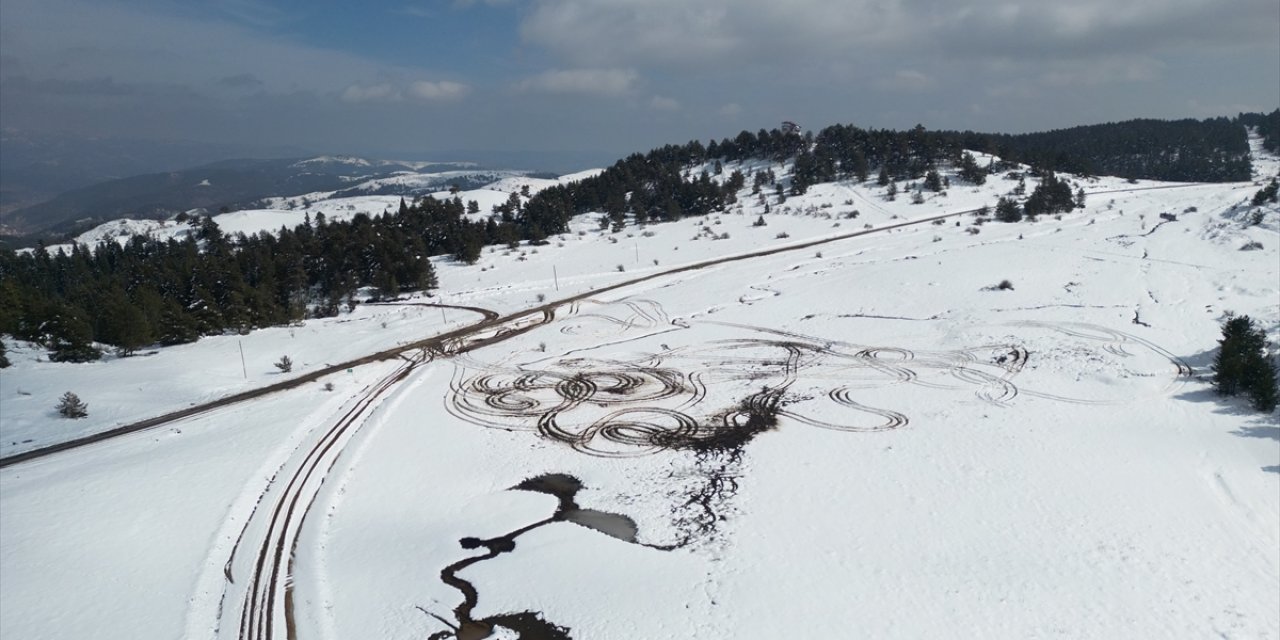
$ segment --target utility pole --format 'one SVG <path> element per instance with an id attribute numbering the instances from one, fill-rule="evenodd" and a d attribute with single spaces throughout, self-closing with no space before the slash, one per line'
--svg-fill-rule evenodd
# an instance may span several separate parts
<path id="1" fill-rule="evenodd" d="M 247 368 L 245 364 L 245 360 L 244 355 L 242 341 L 238 340 L 238 344 L 240 353 L 240 357 L 242 362 L 242 372 L 245 379 L 247 380 Z"/>
<path id="2" fill-rule="evenodd" d="M 555 287 L 556 291 L 559 291 L 558 278 L 558 273 L 554 264 L 553 267 L 553 278 L 555 283 Z"/>

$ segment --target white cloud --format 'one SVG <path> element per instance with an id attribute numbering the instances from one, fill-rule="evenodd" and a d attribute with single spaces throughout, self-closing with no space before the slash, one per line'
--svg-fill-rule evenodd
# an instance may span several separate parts
<path id="1" fill-rule="evenodd" d="M 651 109 L 662 111 L 677 111 L 681 109 L 681 105 L 679 101 L 665 96 L 656 95 L 651 98 L 649 105 Z"/>
<path id="2" fill-rule="evenodd" d="M 739 116 L 743 112 L 743 108 L 738 103 L 727 103 L 721 107 L 718 111 L 720 115 L 731 118 Z"/>
<path id="3" fill-rule="evenodd" d="M 1071 62 L 1051 63 L 1041 77 L 1041 82 L 1046 85 L 1059 87 L 1082 86 L 1121 83 L 1150 82 L 1159 79 L 1164 68 L 1162 63 L 1152 58 L 1123 56 L 1091 61 L 1087 63 Z"/>
<path id="4" fill-rule="evenodd" d="M 408 98 L 426 102 L 446 102 L 460 99 L 469 93 L 470 87 L 464 84 L 448 81 L 415 81 L 403 87 L 392 83 L 386 82 L 369 85 L 355 84 L 349 86 L 341 93 L 341 100 L 350 103 L 387 103 L 398 102 Z"/>
<path id="5" fill-rule="evenodd" d="M 619 0 L 605 4 L 588 0 L 545 0 L 537 3 L 521 26 L 521 34 L 526 41 L 542 45 L 578 63 L 599 64 L 601 60 L 645 62 L 655 59 L 670 61 L 685 60 L 692 61 L 709 56 L 718 56 L 738 48 L 737 37 L 724 24 L 729 11 L 724 1 L 688 2 L 681 0 Z"/>
<path id="6" fill-rule="evenodd" d="M 536 0 L 520 27 L 524 41 L 543 46 L 574 63 L 642 68 L 647 65 L 690 66 L 717 64 L 729 60 L 757 62 L 806 54 L 833 55 L 866 52 L 928 53 L 952 56 L 1075 57 L 1083 59 L 1118 53 L 1146 53 L 1204 45 L 1231 47 L 1246 43 L 1273 46 L 1280 34 L 1273 0 L 1233 0 L 1228 11 L 1219 0 L 1135 0 L 1127 4 L 1106 0 L 1076 0 L 1064 3 L 1012 3 L 1007 0 L 969 0 L 961 4 L 945 0 L 787 0 L 702 0 L 696 3 L 685 0 Z"/>
<path id="7" fill-rule="evenodd" d="M 631 90 L 637 76 L 635 71 L 627 69 L 584 69 L 551 70 L 523 80 L 516 85 L 517 89 L 524 91 L 534 91 L 547 93 L 616 96 L 624 94 Z"/>
<path id="8" fill-rule="evenodd" d="M 352 85 L 346 88 L 341 95 L 343 101 L 351 103 L 386 102 L 394 102 L 403 99 L 400 90 L 388 83 L 367 86 L 359 85 Z"/>
<path id="9" fill-rule="evenodd" d="M 937 83 L 935 79 L 929 75 L 914 69 L 902 69 L 895 72 L 891 77 L 881 80 L 878 84 L 883 88 L 896 91 L 915 92 L 922 92 L 934 88 Z"/>
<path id="10" fill-rule="evenodd" d="M 428 81 L 416 81 L 409 85 L 407 92 L 410 96 L 426 101 L 447 101 L 461 99 L 471 90 L 467 85 L 449 81 L 432 82 Z"/>
<path id="11" fill-rule="evenodd" d="M 218 79 L 251 75 L 259 81 L 257 89 L 274 96 L 308 93 L 356 101 L 387 98 L 386 91 L 377 85 L 415 77 L 430 77 L 433 71 L 406 65 L 392 65 L 360 54 L 299 43 L 285 38 L 268 37 L 257 30 L 223 21 L 204 21 L 161 12 L 149 12 L 137 3 L 100 2 L 89 0 L 4 0 L 4 37 L 0 37 L 0 54 L 7 74 L 12 62 L 19 63 L 27 76 L 79 82 L 91 78 L 110 78 L 139 85 L 174 84 L 188 87 L 217 99 L 226 94 Z M 223 8 L 254 7 L 254 1 L 235 1 Z"/>

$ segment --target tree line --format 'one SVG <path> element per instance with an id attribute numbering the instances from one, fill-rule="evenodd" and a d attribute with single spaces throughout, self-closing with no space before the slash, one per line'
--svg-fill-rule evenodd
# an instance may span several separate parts
<path id="1" fill-rule="evenodd" d="M 356 291 L 371 286 L 377 295 L 396 295 L 402 290 L 431 289 L 438 283 L 429 257 L 443 254 L 474 263 L 484 245 L 517 240 L 522 233 L 514 213 L 481 221 L 467 218 L 461 201 L 425 199 L 409 205 L 402 202 L 398 212 L 371 216 L 361 213 L 346 221 L 327 221 L 321 212 L 296 228 L 249 235 L 225 235 L 211 217 L 196 218 L 185 238 L 161 240 L 137 236 L 124 245 L 108 241 L 92 249 L 76 245 L 66 252 L 51 252 L 42 247 L 26 254 L 0 250 L 0 332 L 49 346 L 52 360 L 81 361 L 96 359 L 100 354 L 94 343 L 111 345 L 125 355 L 148 344 L 172 345 L 195 341 L 201 336 L 251 329 L 336 314 L 343 305 L 354 306 Z"/>
<path id="2" fill-rule="evenodd" d="M 1263 148 L 1274 153 L 1280 153 L 1280 108 L 1267 114 L 1257 113 L 1242 113 L 1237 116 L 1237 121 L 1246 126 L 1255 128 L 1257 133 L 1262 139 Z"/>
<path id="3" fill-rule="evenodd" d="M 723 163 L 753 159 L 792 163 L 791 193 L 802 193 L 811 185 L 839 179 L 866 181 L 874 170 L 882 186 L 900 179 L 921 179 L 932 191 L 941 188 L 937 167 L 952 162 L 961 179 L 977 184 L 1000 165 L 979 163 L 968 150 L 991 153 L 1009 161 L 1032 164 L 1044 179 L 1024 205 L 1027 215 L 1072 210 L 1071 191 L 1052 171 L 1115 173 L 1127 177 L 1209 181 L 1249 179 L 1250 166 L 1244 124 L 1272 132 L 1280 110 L 1272 114 L 1242 114 L 1235 119 L 1163 121 L 1141 120 L 1033 134 L 1009 135 L 927 130 L 920 125 L 903 132 L 834 124 L 814 134 L 760 129 L 703 145 L 699 140 L 626 156 L 594 177 L 551 187 L 523 200 L 516 193 L 484 220 L 456 199 L 403 202 L 393 214 L 358 214 L 348 221 L 326 221 L 321 213 L 297 228 L 271 233 L 225 235 L 211 218 L 201 218 L 186 239 L 160 240 L 137 237 L 122 245 L 109 241 L 93 249 L 76 246 L 66 253 L 0 251 L 0 332 L 50 345 L 54 359 L 79 360 L 96 358 L 95 342 L 113 346 L 125 354 L 150 343 L 179 344 L 202 336 L 292 322 L 308 316 L 335 315 L 343 304 L 353 306 L 357 289 L 373 286 L 380 296 L 437 285 L 429 257 L 443 254 L 473 264 L 485 245 L 545 241 L 548 236 L 565 232 L 573 215 L 603 211 L 607 224 L 658 222 L 706 214 L 733 204 L 748 178 L 738 169 L 723 177 Z M 752 175 L 753 193 L 772 183 L 780 201 L 784 196 L 782 184 L 769 168 Z"/>

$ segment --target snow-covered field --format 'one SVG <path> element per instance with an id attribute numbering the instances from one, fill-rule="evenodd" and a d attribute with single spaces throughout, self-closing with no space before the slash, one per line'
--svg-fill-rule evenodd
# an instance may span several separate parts
<path id="1" fill-rule="evenodd" d="M 1202 185 L 1084 181 L 1087 209 L 1030 223 L 975 225 L 971 214 L 685 271 L 674 268 L 993 204 L 1015 184 L 995 176 L 981 187 L 959 185 L 914 206 L 907 192 L 891 203 L 875 185 L 821 184 L 767 213 L 745 190 L 740 210 L 612 234 L 585 218 L 547 246 L 488 250 L 474 267 L 437 261 L 441 287 L 433 298 L 358 308 L 354 314 L 85 365 L 50 364 L 31 346 L 10 347 L 15 366 L 0 372 L 0 453 L 8 455 L 278 381 L 271 362 L 288 353 L 296 375 L 477 321 L 479 313 L 414 305 L 425 301 L 511 313 L 579 294 L 587 296 L 511 323 L 528 331 L 486 330 L 492 344 L 462 340 L 124 437 L 4 468 L 0 475 L 0 636 L 7 638 L 368 638 L 483 637 L 485 625 L 507 626 L 491 638 L 558 624 L 573 638 L 983 637 L 1006 638 L 1280 638 L 1280 429 L 1275 418 L 1213 395 L 1206 378 L 1222 319 L 1248 313 L 1280 340 L 1280 209 L 1250 226 L 1253 183 Z M 57 420 L 51 407 L 66 389 L 89 402 L 89 419 Z M 740 440 L 710 444 L 706 434 L 717 425 Z M 1260 157 L 1261 180 L 1280 164 Z"/>

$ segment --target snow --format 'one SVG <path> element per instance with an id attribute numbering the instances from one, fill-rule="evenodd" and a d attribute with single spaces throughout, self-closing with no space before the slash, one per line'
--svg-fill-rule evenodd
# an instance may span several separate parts
<path id="1" fill-rule="evenodd" d="M 276 233 L 281 227 L 294 228 L 322 212 L 329 221 L 347 220 L 360 213 L 372 216 L 396 212 L 402 199 L 412 200 L 412 196 L 376 195 L 336 197 L 337 191 L 266 198 L 261 207 L 214 215 L 213 220 L 228 234 Z M 403 172 L 390 177 L 373 179 L 354 178 L 353 190 L 373 191 L 391 186 L 420 190 L 433 189 L 460 178 L 490 177 L 493 182 L 480 189 L 461 191 L 455 194 L 465 202 L 476 200 L 480 206 L 481 218 L 490 216 L 493 206 L 505 203 L 510 194 L 528 186 L 530 196 L 549 186 L 577 181 L 599 174 L 600 168 L 565 175 L 555 179 L 532 178 L 519 171 L 457 171 L 418 173 Z M 91 249 L 104 241 L 113 240 L 124 246 L 135 235 L 161 240 L 182 239 L 192 233 L 191 225 L 174 221 L 123 218 L 100 225 L 77 236 L 73 242 L 49 245 L 45 248 L 50 252 L 71 253 L 74 244 Z M 372 166 L 369 161 L 357 158 L 323 156 L 297 163 L 343 162 L 360 166 Z M 400 162 L 419 171 L 438 164 L 456 165 L 465 163 Z M 451 199 L 456 195 L 445 189 L 425 194 L 440 200 Z M 209 185 L 207 179 L 200 184 Z"/>
<path id="2" fill-rule="evenodd" d="M 103 242 L 114 241 L 121 245 L 126 245 L 135 235 L 159 239 L 182 238 L 190 234 L 192 229 L 188 224 L 169 221 L 119 219 L 96 227 L 76 237 L 75 242 L 85 247 L 94 247 Z M 72 249 L 72 243 L 46 246 L 48 252 L 64 252 L 69 253 Z"/>
<path id="3" fill-rule="evenodd" d="M 481 317 L 473 312 L 418 306 L 432 300 L 416 299 L 399 304 L 358 305 L 355 311 L 336 318 L 306 320 L 297 326 L 268 328 L 243 335 L 207 337 L 197 343 L 145 350 L 127 359 L 111 356 L 77 369 L 46 361 L 42 350 L 29 343 L 11 342 L 10 358 L 16 367 L 3 370 L 0 379 L 4 420 L 0 429 L 0 456 L 32 449 L 52 441 L 71 439 L 287 379 L 407 342 L 413 335 L 428 335 L 468 324 Z M 69 422 L 56 420 L 55 400 L 70 389 L 89 404 L 89 417 Z M 294 362 L 291 374 L 282 374 L 273 364 L 286 354 Z M 335 333 L 343 336 L 339 342 L 333 339 Z"/>
<path id="4" fill-rule="evenodd" d="M 639 545 L 564 520 L 520 533 L 512 550 L 458 571 L 479 593 L 473 618 L 533 610 L 580 638 L 973 637 L 1280 638 L 1280 426 L 1269 416 L 1213 394 L 1206 379 L 1221 321 L 1230 313 L 1249 314 L 1280 341 L 1280 208 L 1268 206 L 1262 225 L 1251 225 L 1254 183 L 1196 185 L 1080 179 L 1087 209 L 1019 224 L 976 223 L 969 214 L 666 275 L 678 267 L 991 205 L 1014 184 L 995 176 L 979 188 L 953 179 L 951 190 L 913 206 L 908 193 L 889 203 L 875 184 L 820 184 L 767 213 L 744 189 L 740 209 L 608 234 L 588 215 L 544 247 L 487 248 L 476 266 L 435 259 L 441 286 L 432 299 L 358 308 L 351 314 L 82 365 L 48 363 L 34 346 L 7 341 L 14 366 L 0 372 L 0 456 L 58 442 L 284 379 L 270 364 L 286 353 L 295 361 L 293 376 L 477 321 L 475 312 L 413 305 L 425 301 L 512 313 L 583 292 L 587 299 L 557 306 L 551 321 L 474 350 L 418 364 L 388 360 L 146 431 L 0 469 L 0 637 L 136 638 L 140 619 L 152 637 L 235 637 L 259 542 L 287 547 L 293 623 L 299 638 L 421 638 L 446 629 L 463 597 L 439 577 L 447 566 L 484 552 L 460 547 L 460 538 L 496 538 L 551 517 L 558 503 L 550 495 L 510 488 L 539 474 L 568 473 L 583 481 L 576 505 L 634 519 Z M 559 411 L 556 428 L 580 434 L 618 407 L 658 423 L 679 411 L 706 422 L 765 387 L 788 386 L 777 428 L 756 436 L 732 459 L 595 438 L 576 448 L 546 437 L 507 400 L 469 397 L 468 380 L 649 370 L 658 367 L 694 376 L 674 396 L 643 402 L 604 394 Z M 260 211 L 219 215 L 224 230 L 274 230 L 303 211 Z M 712 531 L 690 529 L 703 513 L 689 498 L 714 478 L 731 479 L 707 503 L 717 518 Z M 265 515 L 294 488 L 307 514 L 274 528 Z M 51 408 L 68 388 L 89 403 L 88 419 L 58 420 Z M 481 200 L 547 184 L 514 178 L 459 197 Z M 334 199 L 310 207 L 342 216 L 346 203 Z M 1260 168 L 1280 165 L 1257 149 Z M 389 205 L 370 196 L 356 207 Z"/>
<path id="5" fill-rule="evenodd" d="M 474 166 L 474 163 L 466 162 L 440 161 L 370 160 L 354 156 L 332 155 L 319 156 L 297 162 L 292 166 L 299 167 L 305 167 L 312 164 L 345 164 L 359 167 L 402 166 L 418 171 L 441 165 L 462 166 Z"/>
<path id="6" fill-rule="evenodd" d="M 318 156 L 313 158 L 308 159 L 297 162 L 292 166 L 303 167 L 312 164 L 347 164 L 355 166 L 366 167 L 372 166 L 371 162 L 362 158 L 351 156 Z"/>

